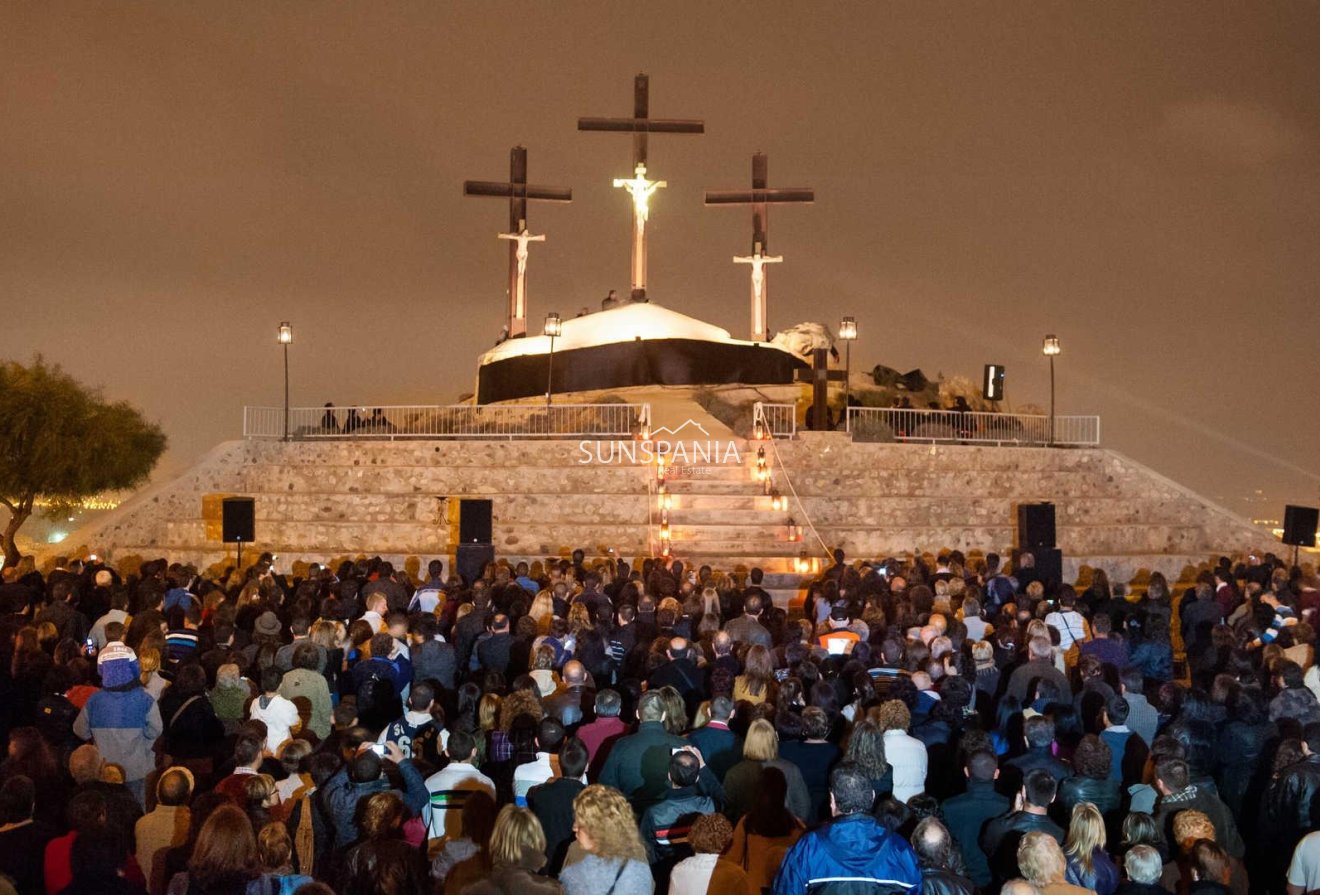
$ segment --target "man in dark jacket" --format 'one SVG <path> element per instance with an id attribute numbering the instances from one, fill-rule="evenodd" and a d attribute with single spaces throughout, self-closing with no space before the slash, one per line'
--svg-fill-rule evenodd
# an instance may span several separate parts
<path id="1" fill-rule="evenodd" d="M 948 829 L 936 817 L 927 817 L 918 823 L 911 836 L 911 842 L 919 863 L 922 877 L 921 895 L 974 895 L 976 887 L 971 880 L 958 872 L 957 851 Z"/>
<path id="2" fill-rule="evenodd" d="M 595 690 L 587 687 L 587 673 L 585 667 L 580 661 L 570 660 L 564 664 L 562 672 L 563 686 L 559 691 L 543 700 L 543 707 L 548 715 L 556 718 L 565 728 L 574 729 L 584 723 L 588 723 L 594 718 Z"/>
<path id="3" fill-rule="evenodd" d="M 1012 672 L 1007 685 L 1007 693 L 1027 705 L 1035 688 L 1035 682 L 1039 680 L 1048 680 L 1055 683 L 1060 694 L 1071 693 L 1071 687 L 1067 678 L 1054 664 L 1052 643 L 1045 637 L 1034 637 L 1028 645 L 1029 661 L 1019 666 Z"/>
<path id="4" fill-rule="evenodd" d="M 996 756 L 992 751 L 983 750 L 972 753 L 966 760 L 967 792 L 944 801 L 942 812 L 949 831 L 962 853 L 968 876 L 976 886 L 984 889 L 990 885 L 992 877 L 986 854 L 982 852 L 978 840 L 985 822 L 1008 812 L 1011 806 L 1009 799 L 995 791 L 995 780 L 999 775 Z"/>
<path id="5" fill-rule="evenodd" d="M 712 813 L 717 809 L 714 801 L 698 789 L 701 767 L 700 758 L 691 751 L 683 750 L 670 755 L 668 770 L 669 787 L 660 800 L 645 811 L 640 820 L 641 838 L 657 881 L 666 881 L 675 863 L 693 854 L 688 837 L 693 820 L 704 814 Z"/>
<path id="6" fill-rule="evenodd" d="M 527 794 L 527 804 L 540 821 L 546 840 L 547 871 L 552 876 L 557 876 L 562 866 L 569 846 L 575 841 L 573 801 L 586 786 L 579 779 L 586 770 L 589 755 L 585 746 L 578 738 L 569 738 L 560 749 L 559 760 L 561 774 L 545 783 L 532 787 Z"/>
<path id="7" fill-rule="evenodd" d="M 687 740 L 699 750 L 707 765 L 722 782 L 729 769 L 742 760 L 742 739 L 730 729 L 729 722 L 734 712 L 734 703 L 730 697 L 721 695 L 713 698 L 710 704 L 710 722 L 687 733 Z"/>
<path id="8" fill-rule="evenodd" d="M 1024 738 L 1028 748 L 1025 753 L 1008 761 L 1000 788 L 1001 792 L 1012 795 L 1019 791 L 1026 776 L 1032 770 L 1044 770 L 1057 782 L 1069 777 L 1073 771 L 1068 765 L 1055 757 L 1052 750 L 1054 744 L 1055 728 L 1053 720 L 1046 715 L 1036 715 L 1024 721 Z"/>
<path id="9" fill-rule="evenodd" d="M 834 820 L 805 833 L 785 856 L 773 884 L 773 895 L 821 895 L 865 891 L 874 895 L 903 895 L 916 889 L 922 883 L 915 853 L 906 841 L 877 822 L 870 814 L 875 795 L 870 778 L 852 763 L 844 762 L 832 771 L 830 779 L 830 805 Z"/>
<path id="10" fill-rule="evenodd" d="M 1214 591 L 1208 582 L 1200 582 L 1194 590 L 1195 600 L 1184 599 L 1180 609 L 1181 627 L 1187 653 L 1190 655 L 1210 646 L 1210 633 L 1214 626 L 1222 621 L 1223 617 L 1219 603 L 1215 599 Z"/>
<path id="11" fill-rule="evenodd" d="M 358 802 L 375 793 L 393 789 L 379 755 L 367 744 L 363 744 L 359 752 L 337 773 L 328 780 L 325 787 L 325 804 L 334 828 L 334 848 L 344 848 L 359 838 L 356 814 Z M 396 743 L 388 742 L 381 744 L 386 756 L 397 768 L 403 784 L 402 800 L 414 814 L 421 816 L 429 803 L 429 795 L 423 775 L 416 768 L 412 760 L 404 757 Z"/>
<path id="12" fill-rule="evenodd" d="M 744 614 L 727 622 L 724 628 L 735 641 L 765 646 L 769 650 L 773 645 L 773 639 L 768 629 L 761 622 L 765 599 L 759 593 L 753 592 L 746 596 L 744 603 Z"/>
<path id="13" fill-rule="evenodd" d="M 1192 783 L 1187 763 L 1181 758 L 1165 758 L 1157 763 L 1154 770 L 1155 786 L 1160 795 L 1156 803 L 1154 818 L 1165 842 L 1176 842 L 1172 828 L 1174 816 L 1184 810 L 1196 810 L 1205 814 L 1214 826 L 1218 843 L 1231 857 L 1243 858 L 1245 847 L 1233 817 L 1226 805 L 1211 791 Z"/>
<path id="14" fill-rule="evenodd" d="M 979 841 L 997 885 L 1021 875 L 1017 860 L 1018 845 L 1026 833 L 1036 831 L 1045 832 L 1063 844 L 1065 831 L 1048 817 L 1048 807 L 1053 802 L 1057 789 L 1057 782 L 1047 771 L 1037 769 L 1027 773 L 1014 810 L 988 821 L 982 830 Z"/>
<path id="15" fill-rule="evenodd" d="M 480 668 L 488 672 L 497 672 L 501 674 L 507 674 L 510 661 L 510 654 L 513 642 L 510 630 L 509 616 L 500 613 L 492 617 L 489 629 L 490 636 L 479 642 L 476 651 Z"/>
<path id="16" fill-rule="evenodd" d="M 437 638 L 438 624 L 434 616 L 429 614 L 413 616 L 409 623 L 408 636 L 414 683 L 433 679 L 448 691 L 454 689 L 457 682 L 457 655 L 453 645 Z"/>
<path id="17" fill-rule="evenodd" d="M 1305 834 L 1320 827 L 1320 760 L 1320 723 L 1310 723 L 1304 728 L 1303 749 L 1306 758 L 1285 769 L 1270 785 L 1265 798 L 1265 839 L 1284 864 L 1296 845 Z"/>
<path id="18" fill-rule="evenodd" d="M 638 706 L 639 727 L 636 733 L 617 740 L 609 752 L 598 782 L 619 790 L 628 798 L 638 816 L 662 798 L 669 786 L 668 773 L 670 756 L 675 750 L 690 745 L 683 738 L 672 735 L 664 728 L 665 709 L 663 700 L 657 692 L 649 691 L 641 696 Z M 700 786 L 706 794 L 723 801 L 723 789 L 707 766 L 702 765 Z"/>
<path id="19" fill-rule="evenodd" d="M 701 672 L 691 657 L 691 650 L 687 639 L 680 637 L 673 637 L 670 641 L 666 654 L 668 661 L 658 667 L 647 680 L 648 690 L 657 690 L 666 686 L 672 686 L 683 697 L 689 718 L 693 717 L 696 709 L 705 696 Z"/>

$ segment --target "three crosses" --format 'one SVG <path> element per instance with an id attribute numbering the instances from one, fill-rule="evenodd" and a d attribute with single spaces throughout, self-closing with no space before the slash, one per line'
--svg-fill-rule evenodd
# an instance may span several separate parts
<path id="1" fill-rule="evenodd" d="M 633 177 L 614 179 L 613 186 L 627 190 L 633 203 L 632 236 L 631 300 L 646 301 L 647 256 L 646 251 L 646 230 L 651 196 L 667 182 L 647 179 L 648 136 L 653 133 L 704 134 L 704 122 L 693 119 L 656 119 L 649 116 L 649 77 L 639 73 L 634 81 L 634 109 L 632 118 L 579 118 L 579 131 L 625 133 L 633 135 Z M 498 234 L 498 238 L 509 241 L 509 313 L 507 336 L 513 339 L 527 334 L 526 269 L 529 243 L 545 241 L 545 235 L 532 235 L 527 227 L 527 201 L 570 202 L 572 189 L 528 185 L 526 151 L 522 146 L 511 149 L 509 182 L 465 181 L 464 195 L 508 198 L 510 205 L 509 232 Z M 706 206 L 750 205 L 753 210 L 753 230 L 751 255 L 734 257 L 734 261 L 751 265 L 752 340 L 768 341 L 769 333 L 766 305 L 767 290 L 765 265 L 782 261 L 782 257 L 768 255 L 768 204 L 811 203 L 815 198 L 812 189 L 769 189 L 767 156 L 757 153 L 753 158 L 753 178 L 751 191 L 706 191 Z"/>

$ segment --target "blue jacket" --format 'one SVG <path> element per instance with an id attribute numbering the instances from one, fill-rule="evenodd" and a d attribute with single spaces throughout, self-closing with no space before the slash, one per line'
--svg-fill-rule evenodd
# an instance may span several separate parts
<path id="1" fill-rule="evenodd" d="M 141 781 L 156 768 L 153 746 L 164 729 L 155 699 L 138 685 L 126 690 L 101 689 L 92 695 L 74 721 L 73 731 L 80 739 L 93 741 L 106 762 L 118 765 L 123 769 L 126 781 Z"/>
<path id="2" fill-rule="evenodd" d="M 830 823 L 806 833 L 786 854 L 773 885 L 773 895 L 904 895 L 922 884 L 915 853 L 902 837 L 889 832 L 868 814 L 857 814 L 837 818 Z"/>
<path id="3" fill-rule="evenodd" d="M 359 801 L 375 793 L 387 791 L 392 788 L 388 778 L 384 772 L 377 779 L 363 783 L 355 783 L 350 780 L 345 766 L 340 768 L 326 783 L 323 788 L 325 805 L 331 817 L 334 828 L 334 848 L 341 849 L 354 842 L 359 836 L 356 820 L 356 810 Z M 416 815 L 421 815 L 429 803 L 429 793 L 426 788 L 424 778 L 410 759 L 406 759 L 397 766 L 404 785 L 404 790 L 401 794 L 405 805 Z"/>

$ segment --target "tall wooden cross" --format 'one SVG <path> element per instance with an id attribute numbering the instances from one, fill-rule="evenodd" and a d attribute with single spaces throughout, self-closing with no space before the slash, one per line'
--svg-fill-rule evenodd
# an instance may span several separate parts
<path id="1" fill-rule="evenodd" d="M 653 133 L 704 134 L 704 122 L 696 119 L 654 119 L 649 117 L 649 77 L 643 73 L 636 76 L 634 84 L 634 112 L 632 118 L 579 118 L 578 129 L 584 131 L 629 133 L 633 136 L 632 177 L 614 179 L 613 187 L 627 189 L 633 201 L 631 295 L 632 301 L 646 301 L 647 262 L 645 228 L 649 213 L 650 198 L 659 189 L 668 185 L 665 181 L 654 181 L 647 178 L 648 135 Z"/>
<path id="2" fill-rule="evenodd" d="M 571 202 L 572 189 L 527 185 L 527 150 L 521 146 L 514 146 L 510 152 L 510 173 L 508 182 L 464 181 L 463 195 L 507 198 L 509 202 L 509 232 L 498 234 L 498 238 L 509 241 L 509 268 L 507 337 L 514 338 L 525 336 L 527 317 L 526 284 L 526 270 L 529 242 L 544 242 L 545 235 L 532 235 L 527 228 L 527 201 Z"/>
<path id="3" fill-rule="evenodd" d="M 752 206 L 752 251 L 750 256 L 735 256 L 733 262 L 751 264 L 751 339 L 755 341 L 768 341 L 767 290 L 765 264 L 782 262 L 782 256 L 768 256 L 768 204 L 806 204 L 814 202 L 814 190 L 809 188 L 768 189 L 768 157 L 760 152 L 752 157 L 752 189 L 748 191 L 706 191 L 704 203 L 708 206 Z"/>

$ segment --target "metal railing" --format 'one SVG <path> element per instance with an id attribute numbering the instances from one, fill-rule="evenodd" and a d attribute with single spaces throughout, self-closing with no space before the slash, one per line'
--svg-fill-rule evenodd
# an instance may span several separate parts
<path id="1" fill-rule="evenodd" d="M 796 434 L 796 404 L 777 404 L 756 402 L 754 406 L 753 428 L 755 437 L 784 438 L 794 438 Z"/>
<path id="2" fill-rule="evenodd" d="M 387 440 L 408 439 L 631 438 L 650 429 L 650 404 L 524 404 L 428 406 L 424 405 L 403 405 L 362 408 L 295 407 L 288 410 L 287 436 L 292 440 L 369 439 Z M 284 407 L 244 407 L 243 437 L 247 439 L 284 439 L 287 427 Z"/>
<path id="3" fill-rule="evenodd" d="M 1051 418 L 1047 415 L 1033 415 L 896 408 L 875 408 L 853 407 L 848 409 L 847 430 L 858 441 L 1021 445 L 1098 446 L 1100 442 L 1100 418 L 1096 416 L 1055 416 L 1053 423 L 1053 435 L 1051 439 Z"/>

